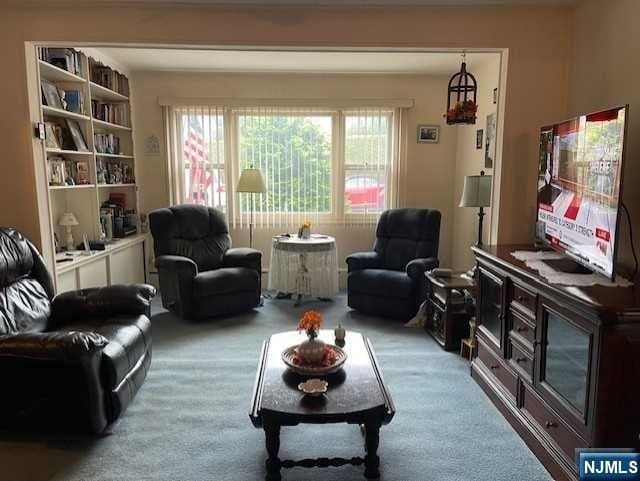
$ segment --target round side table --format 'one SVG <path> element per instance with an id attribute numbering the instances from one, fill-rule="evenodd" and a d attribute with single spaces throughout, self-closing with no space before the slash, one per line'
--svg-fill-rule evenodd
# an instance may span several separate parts
<path id="1" fill-rule="evenodd" d="M 289 293 L 296 296 L 296 305 L 299 305 L 304 296 L 316 297 L 323 299 L 334 297 L 338 292 L 337 248 L 334 237 L 316 234 L 312 234 L 309 239 L 302 239 L 295 235 L 274 237 L 272 242 L 271 261 L 268 278 L 268 289 L 281 293 Z"/>

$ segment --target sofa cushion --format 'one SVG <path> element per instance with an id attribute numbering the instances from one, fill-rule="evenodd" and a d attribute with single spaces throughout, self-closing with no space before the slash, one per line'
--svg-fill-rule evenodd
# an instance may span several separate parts
<path id="1" fill-rule="evenodd" d="M 101 335 L 109 341 L 103 349 L 101 364 L 100 368 L 105 390 L 114 390 L 123 380 L 145 354 L 151 345 L 151 323 L 146 316 L 129 317 L 121 316 L 104 321 L 90 321 L 65 325 L 63 330 L 82 331 L 90 331 Z"/>
<path id="2" fill-rule="evenodd" d="M 259 274 L 256 270 L 242 267 L 236 267 L 232 268 L 223 268 L 199 273 L 194 279 L 193 284 L 193 296 L 199 298 L 199 297 L 216 296 L 234 292 L 255 290 L 259 289 L 260 280 Z"/>
<path id="3" fill-rule="evenodd" d="M 348 278 L 348 288 L 349 292 L 358 292 L 373 296 L 407 298 L 411 297 L 413 293 L 413 283 L 410 277 L 404 271 L 395 271 L 380 269 L 366 269 L 349 273 Z"/>

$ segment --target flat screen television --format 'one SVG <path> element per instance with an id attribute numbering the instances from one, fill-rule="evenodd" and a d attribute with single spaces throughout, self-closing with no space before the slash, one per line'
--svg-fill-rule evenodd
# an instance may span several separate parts
<path id="1" fill-rule="evenodd" d="M 614 279 L 621 194 L 624 151 L 628 105 L 581 116 L 542 128 L 540 132 L 536 235 L 538 239 L 590 270 Z"/>

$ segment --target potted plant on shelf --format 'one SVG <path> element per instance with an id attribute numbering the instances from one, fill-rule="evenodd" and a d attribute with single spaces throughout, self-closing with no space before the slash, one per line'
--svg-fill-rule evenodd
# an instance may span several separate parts
<path id="1" fill-rule="evenodd" d="M 323 322 L 322 316 L 318 311 L 310 310 L 304 313 L 298 324 L 298 332 L 304 331 L 308 338 L 300 344 L 297 349 L 297 354 L 306 364 L 313 365 L 318 365 L 322 362 L 325 355 L 325 343 L 317 338 L 321 326 Z"/>

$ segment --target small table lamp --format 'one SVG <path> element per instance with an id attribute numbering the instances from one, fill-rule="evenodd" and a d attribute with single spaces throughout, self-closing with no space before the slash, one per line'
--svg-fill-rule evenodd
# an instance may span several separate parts
<path id="1" fill-rule="evenodd" d="M 476 245 L 481 247 L 482 243 L 482 234 L 483 218 L 485 214 L 483 208 L 490 206 L 492 181 L 492 176 L 485 175 L 484 171 L 481 171 L 480 175 L 465 176 L 462 196 L 459 207 L 475 207 L 479 208 L 478 239 Z"/>
<path id="2" fill-rule="evenodd" d="M 65 240 L 66 248 L 69 252 L 74 249 L 74 241 L 72 233 L 72 227 L 79 225 L 79 223 L 73 213 L 69 212 L 63 214 L 58 223 L 58 225 L 62 226 L 66 228 L 66 236 Z"/>
<path id="3" fill-rule="evenodd" d="M 252 235 L 253 225 L 253 197 L 255 193 L 266 193 L 266 188 L 262 174 L 260 170 L 252 167 L 243 170 L 239 179 L 236 189 L 238 193 L 251 193 L 250 218 L 250 247 L 252 247 L 253 233 Z"/>

